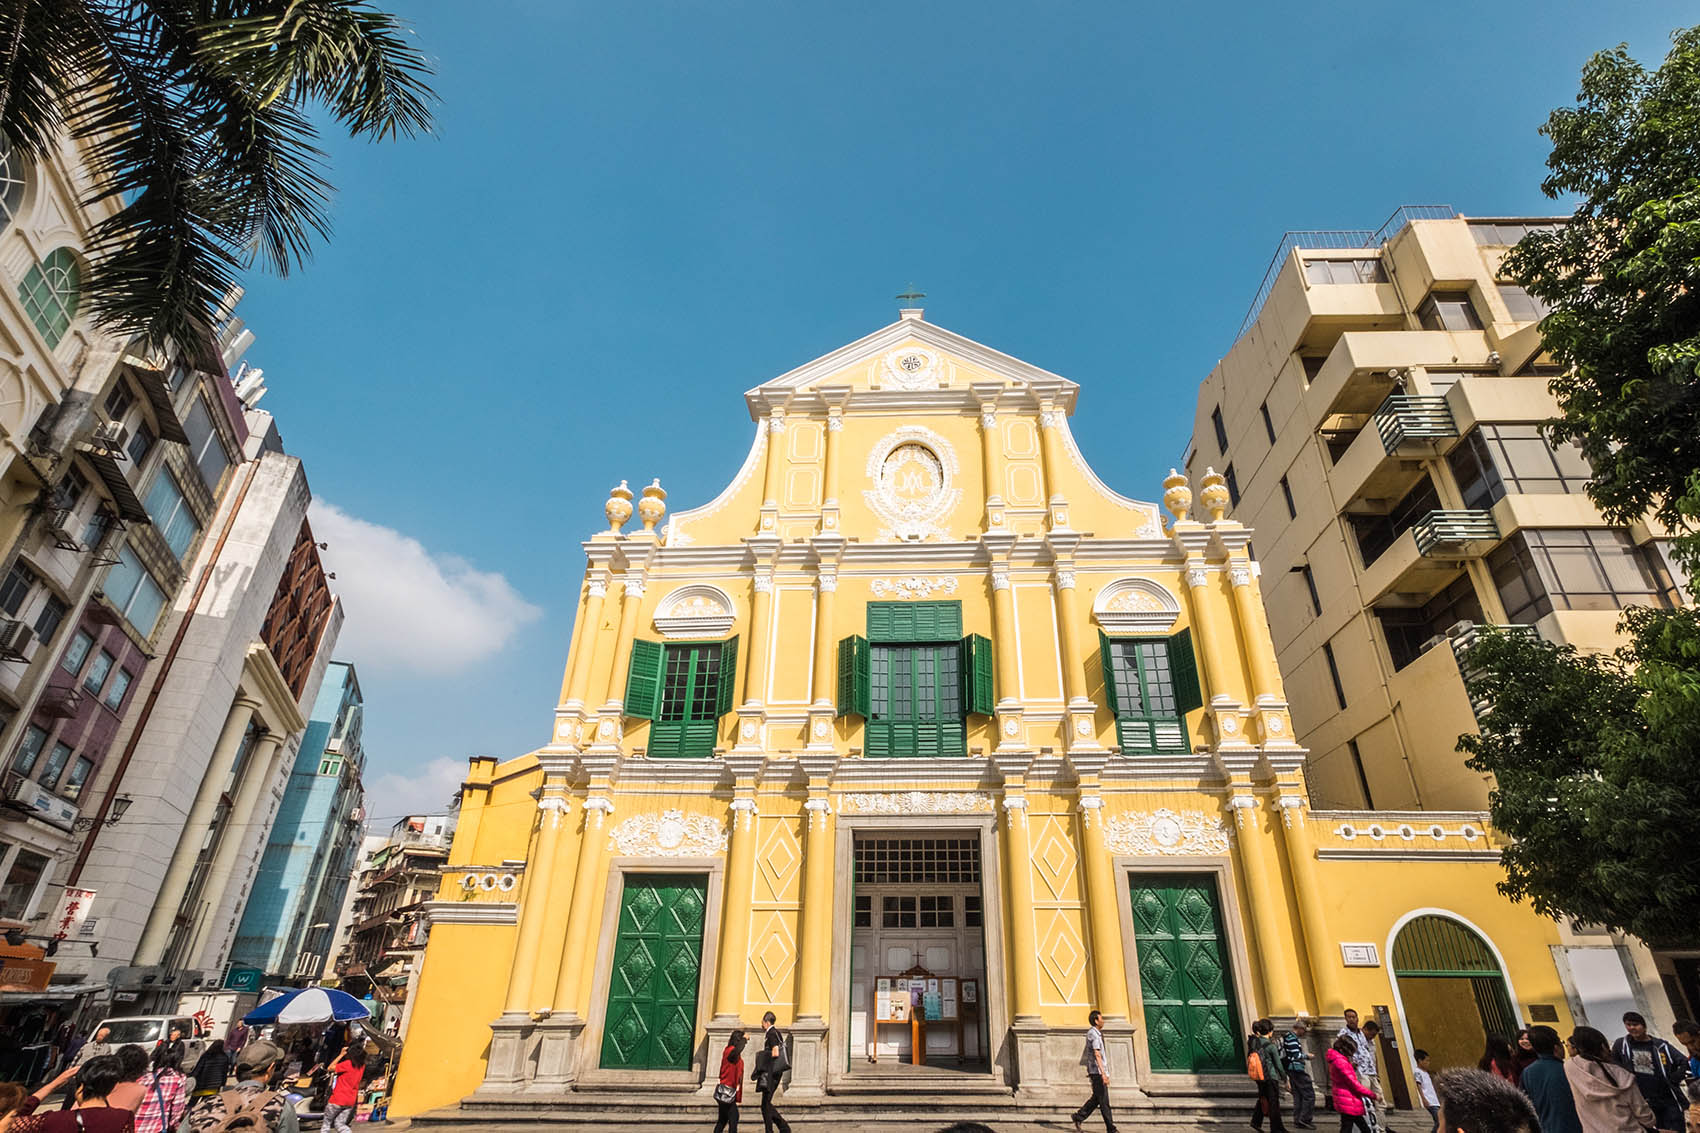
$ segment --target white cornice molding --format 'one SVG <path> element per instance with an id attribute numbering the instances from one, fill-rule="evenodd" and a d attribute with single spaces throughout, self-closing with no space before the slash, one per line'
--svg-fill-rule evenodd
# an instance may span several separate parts
<path id="1" fill-rule="evenodd" d="M 811 383 L 912 340 L 951 353 L 979 367 L 1021 383 L 1052 384 L 1058 406 L 1072 413 L 1078 386 L 1072 381 L 921 319 L 901 319 L 751 389 L 744 395 L 753 419 L 761 418 L 773 405 L 783 405 L 790 409 L 806 408 L 810 399 L 798 395 Z M 965 387 L 923 393 L 948 395 L 979 412 L 979 400 Z M 858 401 L 869 396 L 887 397 L 904 396 L 904 391 L 855 391 L 851 396 Z M 823 410 L 826 403 L 822 398 L 819 403 Z"/>
<path id="2" fill-rule="evenodd" d="M 517 903 L 510 902 L 432 900 L 423 903 L 422 910 L 428 925 L 453 924 L 499 926 L 517 924 Z"/>

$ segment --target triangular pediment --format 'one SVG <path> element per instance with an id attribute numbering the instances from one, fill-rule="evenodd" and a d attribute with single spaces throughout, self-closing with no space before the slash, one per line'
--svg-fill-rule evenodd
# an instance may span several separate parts
<path id="1" fill-rule="evenodd" d="M 907 313 L 895 322 L 748 390 L 745 396 L 753 419 L 761 417 L 768 409 L 815 400 L 811 395 L 824 388 L 900 396 L 954 389 L 961 392 L 996 384 L 1042 390 L 1049 401 L 1070 412 L 1079 387 L 1072 381 Z"/>

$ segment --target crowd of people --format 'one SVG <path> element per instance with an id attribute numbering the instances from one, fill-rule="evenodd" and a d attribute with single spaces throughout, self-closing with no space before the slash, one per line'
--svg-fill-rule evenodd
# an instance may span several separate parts
<path id="1" fill-rule="evenodd" d="M 1613 1041 L 1594 1027 L 1580 1026 L 1563 1042 L 1555 1028 L 1538 1024 L 1519 1032 L 1515 1041 L 1491 1035 L 1471 1077 L 1454 1077 L 1455 1086 L 1512 1123 L 1487 1128 L 1507 1133 L 1700 1133 L 1700 1023 L 1678 1020 L 1673 1029 L 1684 1050 L 1649 1033 L 1645 1018 L 1635 1011 L 1623 1015 L 1624 1034 Z M 1247 1070 L 1259 1093 L 1249 1122 L 1254 1130 L 1283 1133 L 1282 1092 L 1291 1094 L 1293 1122 L 1299 1129 L 1313 1129 L 1316 1094 L 1306 1044 L 1310 1021 L 1301 1016 L 1277 1038 L 1272 1020 L 1257 1019 L 1247 1040 Z M 1381 1027 L 1348 1009 L 1343 1025 L 1324 1054 L 1327 1102 L 1339 1119 L 1341 1133 L 1383 1133 L 1385 1097 L 1375 1048 Z M 1453 1120 L 1444 1083 L 1458 1068 L 1436 1076 L 1426 1050 L 1412 1050 L 1418 1101 L 1431 1117 L 1430 1133 L 1447 1132 L 1475 1129 Z M 1483 1086 L 1482 1078 L 1502 1084 L 1499 1089 Z"/>
<path id="2" fill-rule="evenodd" d="M 370 1070 L 367 1040 L 338 1023 L 317 1036 L 302 1033 L 287 1047 L 268 1038 L 252 1038 L 245 1027 L 237 1027 L 226 1040 L 210 1042 L 192 1068 L 184 1069 L 187 1053 L 183 1035 L 174 1027 L 149 1050 L 138 1044 L 121 1045 L 112 1053 L 78 1059 L 73 1052 L 62 1061 L 70 1063 L 32 1092 L 24 1085 L 0 1081 L 0 1133 L 298 1133 L 300 1122 L 292 1087 L 309 1080 L 317 1091 L 314 1109 L 322 1109 L 324 1133 L 349 1133 L 362 1082 Z"/>

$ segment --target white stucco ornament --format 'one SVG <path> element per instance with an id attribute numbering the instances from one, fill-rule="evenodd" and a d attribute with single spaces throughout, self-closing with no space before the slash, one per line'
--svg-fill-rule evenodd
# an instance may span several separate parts
<path id="1" fill-rule="evenodd" d="M 925 390 L 938 388 L 941 383 L 941 368 L 938 356 L 931 350 L 910 346 L 888 353 L 882 360 L 881 384 L 888 387 L 907 390 Z"/>
<path id="2" fill-rule="evenodd" d="M 850 810 L 862 813 L 889 814 L 951 814 L 992 812 L 995 802 L 989 794 L 982 792 L 942 792 L 910 791 L 905 792 L 849 794 L 844 800 Z"/>
<path id="3" fill-rule="evenodd" d="M 877 598 L 920 599 L 930 598 L 934 593 L 947 595 L 956 593 L 958 586 L 958 578 L 947 576 L 906 576 L 898 578 L 880 578 L 870 581 L 870 593 Z"/>
<path id="4" fill-rule="evenodd" d="M 865 501 L 883 525 L 878 536 L 884 540 L 943 538 L 946 533 L 942 524 L 960 499 L 961 490 L 954 485 L 960 469 L 954 451 L 944 437 L 921 425 L 903 425 L 881 439 L 870 451 L 866 471 L 874 487 L 863 491 Z"/>
<path id="5" fill-rule="evenodd" d="M 1112 852 L 1137 855 L 1198 855 L 1227 853 L 1230 843 L 1228 830 L 1219 816 L 1211 816 L 1198 811 L 1177 812 L 1166 808 L 1147 813 L 1123 813 L 1110 818 L 1105 825 L 1105 844 Z"/>
<path id="6" fill-rule="evenodd" d="M 729 841 L 724 822 L 699 814 L 688 814 L 678 809 L 670 809 L 657 814 L 638 815 L 623 820 L 609 831 L 609 848 L 624 856 L 653 857 L 686 857 L 709 856 L 725 851 Z"/>
<path id="7" fill-rule="evenodd" d="M 1156 580 L 1142 577 L 1125 577 L 1107 584 L 1094 596 L 1093 617 L 1103 629 L 1114 634 L 1143 634 L 1168 633 L 1180 616 L 1179 600 L 1168 587 Z"/>
<path id="8" fill-rule="evenodd" d="M 732 598 L 719 587 L 706 584 L 693 584 L 678 588 L 664 597 L 658 607 L 653 619 L 654 626 L 664 637 L 691 639 L 723 637 L 730 632 L 735 618 L 735 609 Z"/>

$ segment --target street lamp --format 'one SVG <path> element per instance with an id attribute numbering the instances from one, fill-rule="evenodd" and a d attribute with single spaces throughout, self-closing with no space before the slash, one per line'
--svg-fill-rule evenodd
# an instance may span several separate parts
<path id="1" fill-rule="evenodd" d="M 120 795 L 112 800 L 108 813 L 104 820 L 104 825 L 111 826 L 120 820 L 131 806 L 134 800 L 127 796 Z M 92 817 L 80 817 L 73 821 L 73 831 L 86 831 L 92 829 L 96 824 L 96 819 Z"/>

